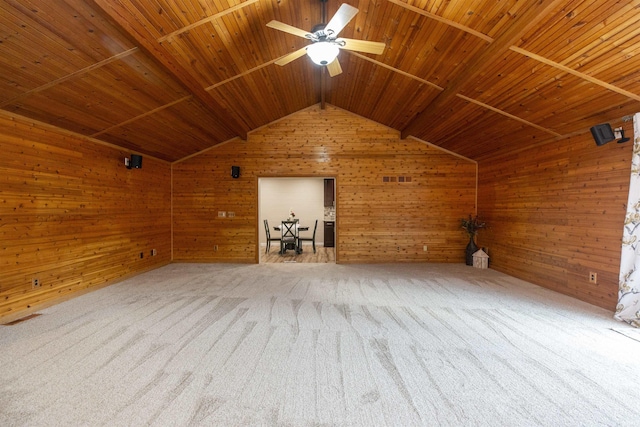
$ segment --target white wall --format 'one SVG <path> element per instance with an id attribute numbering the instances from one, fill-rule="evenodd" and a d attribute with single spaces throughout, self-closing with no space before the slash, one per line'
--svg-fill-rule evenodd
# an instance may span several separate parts
<path id="1" fill-rule="evenodd" d="M 280 233 L 273 230 L 273 226 L 278 224 L 289 216 L 289 211 L 293 210 L 301 226 L 308 226 L 310 231 L 301 233 L 301 235 L 311 237 L 316 218 L 318 222 L 318 228 L 316 234 L 316 246 L 322 246 L 324 239 L 324 178 L 260 178 L 258 182 L 259 203 L 260 245 L 264 245 L 266 241 L 266 233 L 264 229 L 264 219 L 268 219 L 272 237 L 279 237 Z M 312 245 L 309 241 L 304 245 Z"/>

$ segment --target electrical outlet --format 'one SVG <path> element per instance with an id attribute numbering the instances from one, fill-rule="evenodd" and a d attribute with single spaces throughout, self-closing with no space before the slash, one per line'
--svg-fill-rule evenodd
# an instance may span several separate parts
<path id="1" fill-rule="evenodd" d="M 150 256 L 155 256 L 157 255 L 157 251 L 156 249 L 152 249 L 150 254 L 152 255 Z"/>
<path id="2" fill-rule="evenodd" d="M 228 213 L 227 211 L 227 217 L 231 218 L 235 217 L 235 212 L 233 212 L 229 211 Z"/>
<path id="3" fill-rule="evenodd" d="M 589 275 L 589 282 L 595 284 L 597 284 L 597 273 L 593 272 L 590 272 Z"/>
<path id="4" fill-rule="evenodd" d="M 226 212 L 224 211 L 219 211 L 218 213 L 218 217 L 222 218 L 226 217 Z"/>
<path id="5" fill-rule="evenodd" d="M 214 251 L 218 251 L 218 245 L 214 245 Z"/>
<path id="6" fill-rule="evenodd" d="M 426 252 L 427 252 L 428 248 L 428 246 L 426 245 L 423 246 L 423 251 Z"/>
<path id="7" fill-rule="evenodd" d="M 41 284 L 38 278 L 33 278 L 32 281 L 32 287 L 33 289 L 38 288 L 40 288 Z"/>

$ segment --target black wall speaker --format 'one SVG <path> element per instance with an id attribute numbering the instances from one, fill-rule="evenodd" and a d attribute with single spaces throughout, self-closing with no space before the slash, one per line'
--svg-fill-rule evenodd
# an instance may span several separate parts
<path id="1" fill-rule="evenodd" d="M 239 178 L 240 174 L 240 167 L 238 166 L 232 166 L 231 171 L 231 176 L 234 178 Z"/>
<path id="2" fill-rule="evenodd" d="M 593 137 L 595 141 L 598 146 L 603 145 L 611 141 L 615 140 L 615 136 L 610 124 L 606 123 L 607 124 L 601 124 L 591 127 L 591 132 Z"/>
<path id="3" fill-rule="evenodd" d="M 128 167 L 129 169 L 134 168 L 141 168 L 142 166 L 142 156 L 140 155 L 131 154 Z"/>

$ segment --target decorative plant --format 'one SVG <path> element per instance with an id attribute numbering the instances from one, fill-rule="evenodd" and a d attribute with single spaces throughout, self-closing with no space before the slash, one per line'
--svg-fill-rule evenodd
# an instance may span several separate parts
<path id="1" fill-rule="evenodd" d="M 291 208 L 290 210 L 289 217 L 291 218 L 295 218 L 295 214 L 293 210 Z"/>
<path id="2" fill-rule="evenodd" d="M 485 222 L 479 220 L 478 216 L 469 215 L 469 217 L 461 219 L 461 224 L 462 228 L 466 231 L 468 235 L 472 238 L 476 235 L 478 230 L 487 227 Z"/>

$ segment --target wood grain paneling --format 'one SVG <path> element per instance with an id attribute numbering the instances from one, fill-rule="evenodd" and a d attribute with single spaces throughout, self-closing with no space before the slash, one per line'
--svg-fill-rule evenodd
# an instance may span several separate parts
<path id="1" fill-rule="evenodd" d="M 54 114 L 59 116 L 56 125 L 72 131 L 88 135 L 93 134 L 176 100 L 184 97 L 187 93 L 152 62 L 140 53 L 134 53 L 121 60 L 105 65 L 90 72 L 33 94 L 26 98 L 5 106 L 6 110 L 43 121 Z"/>
<path id="2" fill-rule="evenodd" d="M 632 144 L 612 144 L 597 147 L 590 135 L 564 139 L 522 152 L 515 156 L 504 156 L 479 163 L 479 214 L 488 222 L 490 229 L 479 232 L 478 244 L 489 248 L 491 267 L 514 276 L 611 310 L 616 307 L 622 235 L 629 185 Z M 597 272 L 598 284 L 588 283 L 589 272 Z M 627 134 L 633 132 L 628 124 Z"/>
<path id="3" fill-rule="evenodd" d="M 8 115 L 3 130 L 3 205 L 10 207 L 3 226 L 3 257 L 11 253 L 10 285 L 0 284 L 10 308 L 33 303 L 32 293 L 15 264 L 25 258 L 29 277 L 41 264 L 54 273 L 43 284 L 55 283 L 60 294 L 139 267 L 128 256 L 139 249 L 125 237 L 125 224 L 141 236 L 156 232 L 165 245 L 163 221 L 154 219 L 172 199 L 161 194 L 168 179 L 165 163 L 158 161 L 159 178 L 146 167 L 156 162 L 147 157 L 143 171 L 121 171 L 121 162 L 87 164 L 86 158 L 123 157 L 129 149 L 176 163 L 175 226 L 176 254 L 180 259 L 255 262 L 257 231 L 257 176 L 336 176 L 338 185 L 338 261 L 455 261 L 465 236 L 454 233 L 458 219 L 473 210 L 472 164 L 414 140 L 403 140 L 382 124 L 481 163 L 482 193 L 478 196 L 495 226 L 486 236 L 498 255 L 491 264 L 515 275 L 607 307 L 611 304 L 618 260 L 616 235 L 627 174 L 621 174 L 631 149 L 613 144 L 596 149 L 587 130 L 596 123 L 620 124 L 622 117 L 640 111 L 640 42 L 636 1 L 588 0 L 492 1 L 352 0 L 359 11 L 340 36 L 382 42 L 387 46 L 381 55 L 340 52 L 343 73 L 331 79 L 305 56 L 281 68 L 272 61 L 307 44 L 308 40 L 265 27 L 272 18 L 308 31 L 322 20 L 320 0 L 119 0 L 15 0 L 0 3 L 0 75 L 0 108 L 122 147 L 109 148 Z M 134 181 L 149 173 L 156 186 L 123 206 L 123 193 L 135 186 L 153 185 Z M 586 268 L 598 271 L 601 285 L 583 284 Z M 326 1 L 327 17 L 333 16 L 343 0 Z M 244 169 L 241 178 L 233 181 L 228 170 L 235 163 Z M 383 177 L 411 176 L 411 182 L 381 181 Z M 236 211 L 236 218 L 217 219 L 217 211 Z M 193 154 L 222 143 L 220 147 L 192 158 Z M 313 105 L 326 103 L 333 107 L 321 112 Z M 375 125 L 332 106 L 380 123 Z M 86 265 L 104 265 L 79 275 Z M 69 167 L 74 161 L 84 164 L 78 171 Z M 137 202 L 143 214 L 130 213 Z"/>
<path id="4" fill-rule="evenodd" d="M 234 104 L 247 114 L 248 125 L 253 129 L 258 128 L 297 111 L 308 107 L 318 102 L 319 98 L 319 75 L 301 62 L 297 62 L 288 67 L 283 67 L 273 64 L 267 67 L 271 75 L 277 75 L 279 79 L 269 79 L 265 69 L 258 71 L 250 76 L 243 76 L 211 89 L 209 93 L 217 98 L 232 100 Z M 293 89 L 290 83 L 295 76 L 304 78 L 306 85 Z M 277 99 L 276 105 L 272 102 Z M 253 119 L 258 121 L 248 121 Z"/>
<path id="5" fill-rule="evenodd" d="M 137 119 L 133 122 L 119 125 L 96 137 L 113 144 L 136 151 L 141 151 L 164 160 L 169 160 L 193 154 L 218 143 L 223 142 L 216 139 L 219 135 L 224 135 L 225 140 L 232 138 L 231 134 L 225 134 L 220 131 L 212 132 L 216 125 L 206 109 L 196 99 L 185 99 L 164 109 L 155 111 L 151 114 Z M 165 125 L 171 122 L 171 126 Z"/>
<path id="6" fill-rule="evenodd" d="M 474 162 L 457 157 L 416 140 L 400 140 L 398 132 L 331 106 L 324 110 L 314 106 L 250 134 L 246 143 L 238 140 L 213 148 L 199 155 L 173 165 L 174 223 L 174 260 L 185 261 L 258 262 L 258 233 L 264 230 L 258 222 L 257 181 L 259 177 L 288 176 L 336 176 L 337 217 L 336 242 L 336 260 L 342 263 L 365 262 L 463 262 L 466 237 L 459 227 L 459 219 L 473 212 L 475 207 L 476 166 Z M 241 177 L 234 180 L 230 174 L 231 165 L 241 166 Z M 411 177 L 410 182 L 383 182 L 385 177 Z M 218 218 L 218 211 L 234 211 L 235 218 Z"/>
<path id="7" fill-rule="evenodd" d="M 440 91 L 438 89 L 396 72 L 380 67 L 353 54 L 341 53 L 340 60 L 344 73 L 326 81 L 328 91 L 327 102 L 346 110 L 396 129 L 401 128 L 414 118 L 421 106 L 435 98 Z M 348 76 L 354 74 L 359 74 L 364 72 L 371 73 L 370 78 L 351 82 Z M 385 90 L 376 90 L 384 85 Z M 346 92 L 353 96 L 344 96 Z"/>
<path id="8" fill-rule="evenodd" d="M 539 144 L 547 139 L 585 133 L 593 124 L 616 120 L 640 110 L 640 42 L 636 1 L 523 0 L 426 1 L 422 0 L 351 0 L 347 3 L 360 10 L 338 36 L 384 43 L 386 49 L 379 55 L 343 50 L 338 57 L 343 73 L 330 78 L 325 69 L 312 63 L 306 54 L 285 66 L 275 65 L 276 60 L 309 44 L 309 40 L 266 26 L 273 19 L 308 32 L 322 21 L 323 4 L 327 21 L 345 0 L 118 0 L 14 0 L 0 3 L 0 38 L 3 48 L 0 63 L 0 105 L 2 109 L 170 161 L 176 161 L 259 128 L 295 112 L 325 102 L 436 145 L 476 161 Z M 186 135 L 180 144 L 175 136 Z"/>
<path id="9" fill-rule="evenodd" d="M 515 52 L 507 52 L 504 57 L 504 62 L 489 68 L 476 79 L 472 80 L 461 90 L 462 94 L 479 101 L 488 103 L 492 106 L 518 117 L 528 117 L 531 121 L 560 134 L 566 134 L 584 129 L 584 122 L 574 120 L 578 117 L 588 117 L 593 105 L 623 105 L 629 98 L 598 85 L 534 60 Z M 558 101 L 549 105 L 545 108 L 540 107 L 547 99 L 554 99 Z M 513 84 L 517 78 L 519 90 L 514 91 Z"/>
<path id="10" fill-rule="evenodd" d="M 133 47 L 129 41 L 112 27 L 97 10 L 83 1 L 61 1 L 43 1 L 20 1 L 4 2 L 0 7 L 0 33 L 2 41 L 2 55 L 0 55 L 0 69 L 6 78 L 0 81 L 0 91 L 3 101 L 56 80 L 76 71 L 87 67 Z M 78 44 L 78 36 L 83 42 Z"/>
<path id="11" fill-rule="evenodd" d="M 0 200 L 0 322 L 8 321 L 81 292 L 113 282 L 126 276 L 160 266 L 170 261 L 170 165 L 149 157 L 144 157 L 142 170 L 127 170 L 122 160 L 130 153 L 6 113 L 0 112 Z M 32 278 L 38 278 L 42 286 L 32 289 Z M 157 249 L 157 256 L 151 256 L 151 249 Z"/>

